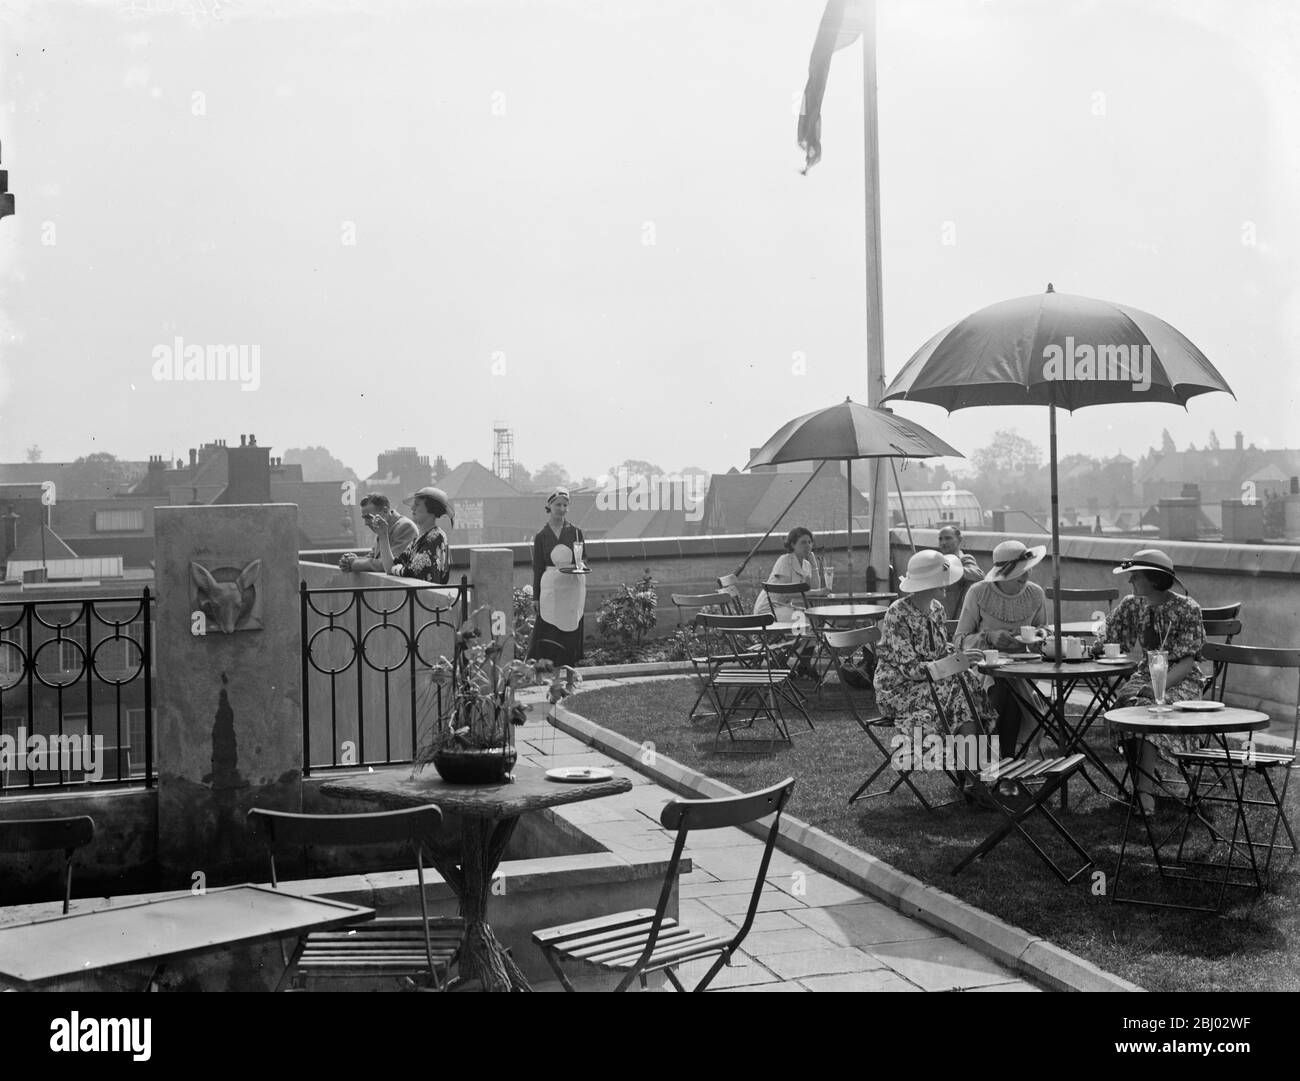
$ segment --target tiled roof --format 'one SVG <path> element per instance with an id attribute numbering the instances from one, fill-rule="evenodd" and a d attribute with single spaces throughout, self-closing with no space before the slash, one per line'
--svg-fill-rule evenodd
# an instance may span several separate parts
<path id="1" fill-rule="evenodd" d="M 478 462 L 469 461 L 462 463 L 442 478 L 437 486 L 443 489 L 451 499 L 463 498 L 476 499 L 512 497 L 521 494 L 513 487 Z"/>

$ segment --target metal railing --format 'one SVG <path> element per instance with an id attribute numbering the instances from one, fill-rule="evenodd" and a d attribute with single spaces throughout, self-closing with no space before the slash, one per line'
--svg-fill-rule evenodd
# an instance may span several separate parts
<path id="1" fill-rule="evenodd" d="M 152 592 L 146 587 L 139 596 L 0 602 L 0 794 L 111 784 L 154 785 Z"/>
<path id="2" fill-rule="evenodd" d="M 468 618 L 469 581 L 463 575 L 458 585 L 425 588 L 402 586 L 309 588 L 305 582 L 300 585 L 302 659 L 303 776 L 309 776 L 313 770 L 348 769 L 413 761 L 419 746 L 421 724 L 433 724 L 443 711 L 442 688 L 424 675 L 443 656 L 454 656 L 456 630 Z"/>

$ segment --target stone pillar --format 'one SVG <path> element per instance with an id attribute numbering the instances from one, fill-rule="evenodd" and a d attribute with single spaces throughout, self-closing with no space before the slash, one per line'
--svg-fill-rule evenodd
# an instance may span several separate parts
<path id="1" fill-rule="evenodd" d="M 208 886 L 268 876 L 265 847 L 246 831 L 246 814 L 254 806 L 301 810 L 302 728 L 298 545 L 298 508 L 292 504 L 160 507 L 155 511 L 156 643 L 156 765 L 158 776 L 159 869 L 163 889 L 195 884 L 198 871 Z"/>
<path id="2" fill-rule="evenodd" d="M 507 548 L 475 548 L 471 550 L 469 579 L 472 588 L 470 610 L 479 613 L 474 622 L 484 638 L 489 637 L 495 629 L 508 635 L 513 626 L 513 553 Z M 527 653 L 527 643 L 517 643 L 517 650 L 511 648 L 511 640 L 507 638 L 506 647 L 499 661 L 501 665 L 508 664 L 516 653 Z M 504 628 L 492 626 L 494 613 L 502 613 L 496 618 L 504 620 Z"/>

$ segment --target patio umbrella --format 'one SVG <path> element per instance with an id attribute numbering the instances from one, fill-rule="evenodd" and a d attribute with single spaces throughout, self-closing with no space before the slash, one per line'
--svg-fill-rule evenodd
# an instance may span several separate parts
<path id="1" fill-rule="evenodd" d="M 1180 332 L 1156 316 L 1121 304 L 1055 292 L 1050 282 L 1045 293 L 1004 301 L 979 310 L 936 334 L 911 357 L 885 391 L 882 401 L 905 399 L 943 406 L 950 412 L 963 408 L 1000 405 L 1046 405 L 1049 411 L 1049 454 L 1055 633 L 1060 638 L 1059 502 L 1058 497 L 1056 410 L 1104 404 L 1162 402 L 1184 405 L 1193 396 L 1214 391 L 1233 392 L 1202 352 Z"/>
<path id="2" fill-rule="evenodd" d="M 799 461 L 844 460 L 847 464 L 849 590 L 853 590 L 852 539 L 852 461 L 866 458 L 924 458 L 940 456 L 964 457 L 959 452 L 923 427 L 885 409 L 861 405 L 846 397 L 845 402 L 798 417 L 784 425 L 756 452 L 745 468 Z"/>

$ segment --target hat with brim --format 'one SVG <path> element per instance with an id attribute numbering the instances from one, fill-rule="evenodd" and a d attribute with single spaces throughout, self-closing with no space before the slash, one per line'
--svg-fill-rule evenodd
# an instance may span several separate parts
<path id="1" fill-rule="evenodd" d="M 985 581 L 991 582 L 1012 580 L 1025 574 L 1044 559 L 1047 551 L 1046 546 L 1027 547 L 1021 541 L 1009 540 L 997 545 L 993 552 L 994 567 L 985 575 Z"/>
<path id="2" fill-rule="evenodd" d="M 447 494 L 440 488 L 429 486 L 419 490 L 402 502 L 408 507 L 413 507 L 416 498 L 422 496 L 430 498 L 434 503 L 434 516 L 445 516 L 449 518 L 454 526 L 454 508 Z"/>
<path id="3" fill-rule="evenodd" d="M 549 495 L 546 501 L 546 506 L 548 510 L 556 500 L 562 498 L 566 500 L 571 500 L 570 490 L 564 486 L 557 486 Z"/>
<path id="4" fill-rule="evenodd" d="M 906 575 L 900 580 L 898 588 L 902 593 L 917 593 L 927 590 L 949 586 L 960 580 L 963 574 L 962 563 L 955 557 L 947 556 L 936 550 L 924 550 L 914 554 L 909 561 Z"/>
<path id="5" fill-rule="evenodd" d="M 1166 573 L 1182 586 L 1183 584 L 1176 574 L 1174 564 L 1171 558 L 1161 550 L 1153 549 L 1147 549 L 1136 552 L 1131 558 L 1125 560 L 1113 569 L 1113 574 L 1129 574 L 1135 571 L 1153 571 Z"/>

